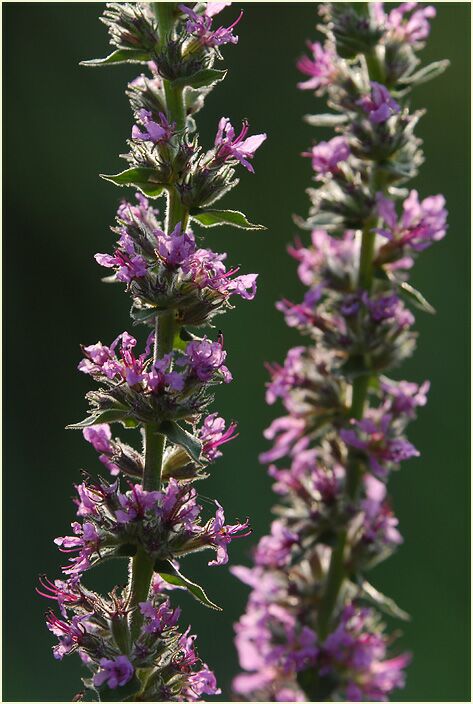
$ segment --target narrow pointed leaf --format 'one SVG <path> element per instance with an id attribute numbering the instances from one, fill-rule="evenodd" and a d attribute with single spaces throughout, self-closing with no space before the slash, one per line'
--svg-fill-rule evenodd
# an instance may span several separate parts
<path id="1" fill-rule="evenodd" d="M 139 308 L 133 305 L 130 311 L 130 315 L 133 321 L 134 326 L 135 325 L 143 323 L 153 323 L 156 315 L 156 308 L 152 307 L 145 307 Z"/>
<path id="2" fill-rule="evenodd" d="M 157 172 L 153 169 L 145 167 L 133 167 L 115 175 L 110 175 L 100 174 L 101 178 L 111 182 L 119 186 L 132 186 L 137 188 L 144 194 L 150 197 L 155 198 L 159 197 L 165 188 L 165 184 L 159 183 Z"/>
<path id="3" fill-rule="evenodd" d="M 151 58 L 150 52 L 144 52 L 140 50 L 130 49 L 118 49 L 106 57 L 101 59 L 96 59 L 81 61 L 79 65 L 93 67 L 98 67 L 111 64 L 136 63 L 147 63 Z"/>
<path id="4" fill-rule="evenodd" d="M 66 429 L 78 429 L 80 430 L 97 424 L 119 422 L 128 420 L 128 413 L 127 409 L 109 409 L 100 413 L 94 414 L 75 424 L 70 424 L 66 426 Z"/>
<path id="5" fill-rule="evenodd" d="M 410 621 L 410 615 L 398 606 L 393 599 L 380 592 L 371 584 L 365 580 L 361 580 L 358 584 L 364 597 L 379 608 L 383 612 L 392 617 L 405 621 Z"/>
<path id="6" fill-rule="evenodd" d="M 420 292 L 408 283 L 403 281 L 400 285 L 401 293 L 406 300 L 411 303 L 416 307 L 425 312 L 431 314 L 435 314 L 436 310 L 435 309 Z"/>
<path id="7" fill-rule="evenodd" d="M 399 82 L 406 85 L 418 85 L 431 80 L 442 74 L 447 69 L 450 64 L 451 63 L 447 60 L 434 62 L 424 67 L 418 71 L 404 78 L 401 78 Z"/>
<path id="8" fill-rule="evenodd" d="M 228 71 L 209 68 L 207 69 L 203 69 L 190 76 L 176 79 L 172 82 L 173 86 L 180 87 L 188 86 L 194 88 L 199 88 L 212 85 L 213 84 L 224 79 Z"/>
<path id="9" fill-rule="evenodd" d="M 171 585 L 184 588 L 195 598 L 209 608 L 222 611 L 221 607 L 212 602 L 207 596 L 204 590 L 198 585 L 194 583 L 181 574 L 177 568 L 170 562 L 166 560 L 156 560 L 154 567 L 154 571 L 157 572 L 164 581 Z"/>
<path id="10" fill-rule="evenodd" d="M 202 443 L 193 435 L 187 431 L 174 421 L 163 421 L 157 428 L 158 432 L 164 435 L 172 442 L 182 447 L 196 463 L 200 463 L 200 456 L 202 447 Z"/>
<path id="11" fill-rule="evenodd" d="M 227 210 L 205 210 L 190 214 L 191 217 L 200 224 L 205 227 L 213 227 L 221 225 L 229 225 L 240 228 L 250 230 L 262 230 L 267 229 L 263 226 L 249 222 L 245 215 L 239 211 Z"/>
<path id="12" fill-rule="evenodd" d="M 344 124 L 348 121 L 348 116 L 339 114 L 334 114 L 326 113 L 328 114 L 305 115 L 303 119 L 307 123 L 312 126 L 321 127 L 333 127 Z"/>

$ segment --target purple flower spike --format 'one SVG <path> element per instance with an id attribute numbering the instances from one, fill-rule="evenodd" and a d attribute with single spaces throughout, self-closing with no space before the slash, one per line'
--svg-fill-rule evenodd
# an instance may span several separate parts
<path id="1" fill-rule="evenodd" d="M 62 580 L 39 579 L 38 594 L 56 602 L 61 617 L 48 613 L 47 626 L 58 640 L 52 651 L 56 660 L 76 652 L 89 674 L 83 680 L 86 691 L 73 698 L 82 699 L 200 702 L 220 692 L 214 674 L 199 656 L 194 635 L 179 628 L 180 609 L 174 605 L 175 590 L 187 591 L 208 606 L 214 606 L 188 575 L 186 556 L 207 550 L 216 555 L 210 565 L 226 565 L 230 541 L 250 534 L 249 521 L 227 524 L 220 503 L 209 515 L 207 492 L 198 494 L 194 483 L 210 475 L 210 464 L 222 456 L 222 446 L 238 437 L 236 422 L 227 423 L 212 407 L 214 386 L 231 382 L 222 332 L 211 340 L 206 329 L 215 329 L 214 317 L 233 308 L 234 299 L 254 300 L 258 274 L 239 271 L 240 267 L 227 265 L 227 255 L 207 248 L 204 228 L 220 224 L 250 230 L 262 229 L 239 211 L 212 208 L 238 182 L 234 175 L 238 163 L 253 173 L 252 159 L 267 135 L 249 135 L 247 121 L 237 135 L 227 117 L 220 120 L 214 146 L 205 149 L 198 133 L 198 115 L 210 90 L 225 77 L 226 70 L 216 70 L 225 45 L 238 43 L 237 29 L 244 12 L 236 13 L 233 23 L 222 25 L 216 18 L 231 2 L 223 1 L 161 7 L 161 3 L 105 3 L 102 19 L 109 31 L 112 61 L 139 63 L 141 73 L 126 86 L 135 122 L 122 157 L 127 167 L 107 181 L 140 189 L 133 200 L 121 200 L 111 230 L 116 241 L 111 251 L 94 254 L 98 264 L 108 269 L 106 282 L 121 282 L 131 300 L 131 323 L 149 328 L 142 336 L 121 332 L 109 346 L 99 342 L 81 347 L 82 358 L 77 368 L 96 386 L 85 395 L 89 405 L 87 418 L 68 427 L 81 430 L 113 478 L 105 480 L 98 464 L 99 479 L 83 469 L 73 502 L 76 515 L 70 533 L 53 541 L 66 556 Z M 104 595 L 87 588 L 87 572 L 112 559 L 124 568 L 122 578 Z M 128 445 L 117 435 L 117 426 L 133 439 Z M 286 549 L 275 540 L 274 552 Z"/>
<path id="2" fill-rule="evenodd" d="M 395 381 L 386 375 L 412 354 L 416 340 L 412 307 L 431 312 L 432 308 L 408 280 L 417 255 L 446 234 L 445 198 L 439 195 L 420 200 L 416 191 L 403 191 L 405 182 L 416 175 L 423 158 L 420 141 L 413 132 L 420 112 L 410 113 L 407 97 L 419 82 L 442 70 L 445 61 L 417 70 L 417 51 L 430 31 L 428 19 L 436 14 L 432 7 L 408 1 L 384 12 L 382 3 L 322 3 L 319 8 L 325 44 L 309 43 L 312 58 L 302 57 L 297 66 L 307 78 L 298 87 L 326 96 L 328 111 L 306 116 L 308 124 L 335 130 L 333 138 L 316 144 L 302 156 L 311 158 L 316 182 L 307 192 L 311 201 L 308 218 L 296 220 L 302 231 L 287 251 L 297 263 L 299 279 L 306 288 L 300 303 L 283 298 L 275 304 L 289 326 L 304 335 L 304 343 L 290 349 L 283 364 L 267 365 L 270 377 L 266 392 L 267 404 L 281 403 L 283 409 L 263 433 L 269 445 L 258 457 L 266 465 L 276 499 L 270 533 L 261 538 L 252 553 L 253 567 L 236 567 L 230 571 L 251 589 L 245 612 L 235 625 L 235 639 L 241 670 L 232 683 L 237 700 L 252 701 L 388 701 L 395 689 L 403 688 L 410 654 L 393 655 L 390 651 L 395 635 L 387 634 L 381 610 L 406 618 L 399 607 L 372 586 L 368 570 L 391 555 L 404 540 L 388 492 L 389 475 L 404 461 L 420 454 L 407 438 L 407 426 L 426 403 L 430 384 Z M 397 214 L 396 199 L 403 197 L 402 214 Z"/>

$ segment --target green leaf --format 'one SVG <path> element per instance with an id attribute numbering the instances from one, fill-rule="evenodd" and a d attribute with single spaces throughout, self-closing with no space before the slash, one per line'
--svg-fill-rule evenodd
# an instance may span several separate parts
<path id="1" fill-rule="evenodd" d="M 70 424 L 66 426 L 66 429 L 83 429 L 97 424 L 106 423 L 110 423 L 122 421 L 128 421 L 128 410 L 124 408 L 125 409 L 111 409 L 89 416 L 82 421 L 75 424 Z"/>
<path id="2" fill-rule="evenodd" d="M 328 114 L 305 115 L 303 119 L 308 124 L 312 126 L 321 127 L 333 127 L 344 124 L 348 121 L 347 115 L 333 114 L 326 113 Z"/>
<path id="3" fill-rule="evenodd" d="M 424 83 L 433 79 L 440 75 L 449 67 L 450 63 L 448 60 L 442 60 L 440 61 L 434 62 L 424 67 L 418 71 L 408 76 L 399 79 L 399 82 L 405 85 L 417 85 Z"/>
<path id="4" fill-rule="evenodd" d="M 376 606 L 387 615 L 405 621 L 410 621 L 410 615 L 399 607 L 392 598 L 389 597 L 380 592 L 372 585 L 367 581 L 360 578 L 358 585 L 361 591 L 361 595 Z"/>
<path id="5" fill-rule="evenodd" d="M 174 421 L 168 421 L 164 421 L 158 426 L 157 431 L 167 437 L 172 442 L 182 447 L 196 463 L 201 464 L 200 459 L 202 444 L 199 439 L 187 431 Z"/>
<path id="6" fill-rule="evenodd" d="M 157 310 L 155 307 L 149 307 L 145 306 L 141 307 L 137 307 L 134 303 L 131 309 L 130 314 L 133 320 L 133 324 L 136 325 L 142 323 L 153 323 L 156 316 Z"/>
<path id="7" fill-rule="evenodd" d="M 165 184 L 159 183 L 157 173 L 154 169 L 146 167 L 133 167 L 115 175 L 110 175 L 100 174 L 101 178 L 111 182 L 119 186 L 132 186 L 137 188 L 144 194 L 150 197 L 155 198 L 159 197 L 165 188 Z"/>
<path id="8" fill-rule="evenodd" d="M 184 87 L 188 86 L 194 88 L 200 88 L 205 86 L 209 86 L 224 79 L 227 73 L 227 70 L 220 70 L 209 68 L 207 69 L 203 69 L 190 76 L 177 78 L 172 83 L 173 86 L 178 87 Z"/>
<path id="9" fill-rule="evenodd" d="M 400 285 L 400 291 L 404 298 L 409 302 L 419 309 L 427 313 L 432 314 L 436 313 L 435 309 L 420 292 L 408 283 L 403 281 Z"/>
<path id="10" fill-rule="evenodd" d="M 79 65 L 91 67 L 98 67 L 111 64 L 136 63 L 147 63 L 151 58 L 150 52 L 143 52 L 142 50 L 134 49 L 118 49 L 106 57 L 101 59 L 96 59 L 81 61 Z"/>
<path id="11" fill-rule="evenodd" d="M 115 556 L 118 557 L 132 557 L 136 555 L 137 551 L 137 546 L 131 543 L 127 543 L 119 546 L 116 551 Z"/>
<path id="12" fill-rule="evenodd" d="M 220 607 L 209 600 L 204 590 L 198 585 L 189 580 L 183 575 L 178 570 L 172 563 L 167 560 L 157 560 L 154 565 L 154 571 L 158 573 L 164 581 L 172 585 L 184 588 L 199 601 L 208 607 L 219 611 L 223 611 Z"/>
<path id="13" fill-rule="evenodd" d="M 194 213 L 191 213 L 191 217 L 205 227 L 212 227 L 222 225 L 228 225 L 249 230 L 262 230 L 266 229 L 264 226 L 255 224 L 249 222 L 244 214 L 238 211 L 228 210 L 205 210 Z"/>
<path id="14" fill-rule="evenodd" d="M 95 688 L 101 701 L 108 702 L 115 702 L 124 701 L 141 690 L 142 684 L 135 673 L 130 681 L 123 686 L 110 689 L 106 684 L 99 688 Z"/>
<path id="15" fill-rule="evenodd" d="M 311 215 L 306 219 L 294 214 L 293 219 L 294 223 L 303 230 L 311 230 L 317 228 L 328 230 L 334 230 L 340 228 L 343 224 L 343 217 L 337 214 L 328 212 L 320 212 L 315 215 Z"/>

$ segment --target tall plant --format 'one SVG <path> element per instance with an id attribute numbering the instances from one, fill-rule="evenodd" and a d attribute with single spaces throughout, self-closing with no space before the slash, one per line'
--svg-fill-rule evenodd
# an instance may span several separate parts
<path id="1" fill-rule="evenodd" d="M 236 626 L 236 643 L 243 671 L 234 681 L 235 693 L 250 700 L 296 701 L 385 700 L 394 688 L 403 686 L 409 654 L 388 655 L 394 637 L 386 633 L 380 612 L 404 619 L 407 615 L 366 580 L 368 570 L 395 551 L 402 540 L 387 494 L 387 481 L 400 462 L 420 454 L 405 436 L 406 427 L 426 401 L 429 385 L 397 380 L 385 376 L 415 351 L 413 306 L 431 314 L 433 308 L 408 280 L 417 255 L 446 235 L 445 201 L 441 195 L 420 199 L 417 191 L 405 187 L 424 159 L 414 128 L 424 111 L 409 111 L 411 89 L 445 70 L 445 60 L 420 68 L 417 54 L 429 33 L 429 19 L 435 15 L 434 7 L 406 2 L 386 12 L 382 3 L 328 3 L 320 6 L 325 43 L 309 43 L 310 54 L 297 63 L 306 78 L 298 87 L 326 96 L 331 113 L 306 118 L 314 127 L 334 127 L 337 136 L 314 145 L 304 156 L 311 158 L 316 186 L 308 190 L 311 201 L 310 217 L 297 223 L 312 236 L 308 246 L 298 240 L 288 251 L 298 263 L 299 278 L 309 288 L 300 304 L 282 300 L 277 305 L 288 323 L 308 338 L 308 343 L 291 349 L 283 365 L 271 365 L 266 402 L 281 400 L 286 412 L 264 432 L 274 446 L 262 455 L 280 500 L 270 534 L 262 538 L 255 551 L 253 568 L 237 567 L 232 571 L 252 589 L 245 614 Z"/>
<path id="2" fill-rule="evenodd" d="M 259 230 L 241 212 L 215 208 L 215 203 L 238 183 L 234 168 L 240 164 L 253 173 L 251 159 L 267 135 L 249 136 L 246 121 L 237 135 L 228 117 L 220 119 L 213 147 L 205 151 L 199 144 L 194 117 L 209 92 L 227 73 L 216 67 L 222 45 L 239 41 L 233 31 L 241 15 L 229 26 L 215 26 L 216 16 L 229 2 L 199 3 L 192 8 L 172 2 L 107 4 L 101 20 L 107 25 L 114 50 L 106 59 L 84 62 L 92 66 L 127 63 L 146 64 L 150 72 L 135 79 L 127 89 L 135 120 L 126 155 L 127 169 L 116 175 L 103 177 L 114 184 L 137 188 L 136 202 L 121 201 L 112 232 L 119 238 L 112 254 L 95 254 L 98 264 L 111 270 L 111 281 L 123 283 L 132 300 L 131 321 L 152 328 L 143 352 L 137 353 L 137 340 L 125 331 L 108 347 L 100 342 L 84 347 L 80 371 L 91 376 L 99 389 L 88 392 L 89 416 L 70 428 L 80 428 L 113 478 L 109 481 L 86 474 L 77 488 L 77 520 L 72 523 L 72 535 L 55 539 L 61 551 L 70 555 L 61 580 L 42 579 L 41 594 L 58 602 L 60 615 L 48 611 L 47 626 L 59 641 L 52 651 L 57 659 L 76 651 L 91 674 L 83 683 L 101 701 L 192 701 L 218 692 L 214 674 L 199 660 L 192 635 L 178 631 L 179 608 L 173 607 L 166 590 L 184 589 L 208 607 L 217 608 L 179 565 L 184 556 L 211 547 L 217 556 L 209 565 L 225 565 L 230 540 L 249 534 L 248 521 L 226 525 L 223 509 L 216 500 L 213 510 L 200 505 L 196 482 L 207 477 L 210 463 L 220 457 L 222 445 L 235 437 L 236 427 L 209 410 L 214 385 L 231 382 L 222 335 L 201 336 L 200 330 L 213 327 L 214 317 L 230 309 L 235 296 L 251 301 L 256 291 L 256 274 L 237 275 L 239 269 L 225 267 L 226 254 L 215 253 L 201 244 L 201 233 L 194 234 L 190 227 L 232 226 Z M 88 570 L 114 557 L 129 561 L 129 580 L 124 588 L 115 586 L 106 597 L 89 590 L 81 580 Z M 110 423 L 141 433 L 144 448 L 140 452 L 112 434 Z M 164 222 L 149 200 L 165 196 Z"/>

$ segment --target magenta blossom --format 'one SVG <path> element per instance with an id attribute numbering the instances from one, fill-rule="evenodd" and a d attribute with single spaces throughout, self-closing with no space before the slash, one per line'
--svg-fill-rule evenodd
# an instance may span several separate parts
<path id="1" fill-rule="evenodd" d="M 224 363 L 227 355 L 223 348 L 223 337 L 220 335 L 218 340 L 214 342 L 210 341 L 205 337 L 201 340 L 189 342 L 186 348 L 185 356 L 177 361 L 178 365 L 188 367 L 190 373 L 202 382 L 209 382 L 217 372 L 222 376 L 224 382 L 229 383 L 232 379 L 232 375 Z"/>
<path id="2" fill-rule="evenodd" d="M 414 418 L 417 407 L 426 405 L 427 400 L 427 394 L 430 388 L 430 382 L 426 381 L 419 385 L 412 382 L 404 381 L 396 382 L 386 378 L 381 378 L 381 388 L 386 396 L 384 403 L 387 412 L 391 413 L 395 416 L 404 416 L 408 418 Z"/>
<path id="3" fill-rule="evenodd" d="M 289 529 L 280 521 L 275 520 L 271 526 L 271 535 L 262 537 L 255 551 L 254 560 L 256 565 L 265 566 L 280 567 L 290 562 L 293 550 L 292 549 L 299 541 L 299 536 Z"/>
<path id="4" fill-rule="evenodd" d="M 401 3 L 388 13 L 385 13 L 383 7 L 384 3 L 380 2 L 373 3 L 375 11 L 375 16 L 378 23 L 385 26 L 388 31 L 396 40 L 406 42 L 415 46 L 427 38 L 430 32 L 430 24 L 428 20 L 436 16 L 436 12 L 435 7 L 414 2 L 407 2 Z"/>
<path id="5" fill-rule="evenodd" d="M 94 677 L 94 685 L 99 688 L 105 684 L 111 689 L 115 689 L 118 687 L 122 687 L 130 681 L 134 674 L 134 669 L 128 658 L 123 654 L 112 660 L 105 658 L 100 658 L 100 670 Z"/>
<path id="6" fill-rule="evenodd" d="M 206 538 L 210 544 L 216 548 L 217 556 L 215 560 L 208 562 L 209 566 L 225 565 L 228 561 L 228 544 L 235 538 L 247 537 L 252 532 L 249 528 L 249 518 L 243 523 L 237 523 L 233 525 L 225 525 L 225 518 L 224 511 L 221 505 L 216 501 L 217 509 L 215 517 L 209 523 L 206 529 Z"/>
<path id="7" fill-rule="evenodd" d="M 53 581 L 49 580 L 45 575 L 39 577 L 40 588 L 36 588 L 36 592 L 45 598 L 53 600 L 57 602 L 62 615 L 66 618 L 66 607 L 79 603 L 82 599 L 78 585 L 68 580 L 65 581 L 57 579 Z"/>
<path id="8" fill-rule="evenodd" d="M 168 268 L 174 269 L 182 265 L 190 259 L 196 250 L 195 238 L 192 232 L 182 232 L 182 227 L 180 221 L 169 235 L 159 230 L 155 231 L 157 242 L 157 252 Z"/>
<path id="9" fill-rule="evenodd" d="M 87 633 L 86 626 L 90 615 L 75 616 L 69 621 L 59 619 L 52 611 L 48 611 L 46 618 L 47 627 L 52 633 L 58 637 L 59 643 L 53 647 L 53 654 L 55 659 L 62 660 L 64 656 L 69 654 L 79 646 L 82 642 Z"/>
<path id="10" fill-rule="evenodd" d="M 145 633 L 161 634 L 165 630 L 176 626 L 180 616 L 181 611 L 179 607 L 175 609 L 171 608 L 169 599 L 167 599 L 157 607 L 150 601 L 139 602 L 140 611 L 146 620 L 144 628 Z"/>
<path id="11" fill-rule="evenodd" d="M 145 131 L 141 131 L 137 124 L 132 127 L 132 137 L 134 140 L 149 141 L 155 144 L 165 142 L 169 142 L 175 130 L 175 123 L 170 124 L 164 113 L 159 112 L 159 122 L 153 121 L 151 112 L 141 108 L 138 113 L 138 120 L 142 125 Z"/>
<path id="12" fill-rule="evenodd" d="M 77 576 L 90 568 L 92 556 L 99 551 L 101 541 L 100 536 L 94 524 L 90 522 L 86 522 L 81 525 L 78 521 L 71 524 L 74 535 L 55 538 L 54 543 L 59 546 L 61 552 L 68 553 L 78 552 L 77 556 L 69 559 L 70 565 L 63 567 L 63 572 L 70 575 Z"/>
<path id="13" fill-rule="evenodd" d="M 213 461 L 223 455 L 218 448 L 222 445 L 236 438 L 239 434 L 235 432 L 237 427 L 236 423 L 232 422 L 225 429 L 225 420 L 217 415 L 217 413 L 213 413 L 205 418 L 198 434 L 199 438 L 202 443 L 202 455 L 209 461 Z"/>
<path id="14" fill-rule="evenodd" d="M 120 470 L 117 465 L 112 462 L 110 458 L 114 453 L 114 448 L 111 442 L 112 436 L 110 426 L 107 424 L 97 424 L 91 427 L 84 428 L 83 432 L 83 436 L 87 442 L 89 442 L 99 454 L 99 459 L 107 468 L 113 476 L 118 475 Z"/>
<path id="15" fill-rule="evenodd" d="M 312 147 L 311 151 L 303 154 L 303 155 L 311 158 L 312 162 L 312 167 L 318 175 L 317 179 L 330 173 L 332 174 L 338 172 L 338 165 L 347 160 L 350 153 L 348 142 L 345 137 L 336 137 L 327 142 L 323 141 Z"/>
<path id="16" fill-rule="evenodd" d="M 222 117 L 219 122 L 217 134 L 215 140 L 215 159 L 222 162 L 230 160 L 237 160 L 249 171 L 253 174 L 254 170 L 248 159 L 253 158 L 255 152 L 267 138 L 267 134 L 260 134 L 249 137 L 246 137 L 249 127 L 247 120 L 243 121 L 242 130 L 238 136 L 235 135 L 235 131 L 228 117 Z"/>
<path id="17" fill-rule="evenodd" d="M 419 452 L 410 442 L 399 436 L 392 437 L 390 433 L 393 417 L 389 414 L 384 414 L 379 418 L 374 410 L 359 421 L 352 420 L 350 429 L 344 429 L 340 430 L 340 436 L 348 445 L 364 452 L 368 457 L 371 469 L 376 476 L 384 478 L 390 466 L 398 464 L 402 461 L 419 456 Z"/>
<path id="18" fill-rule="evenodd" d="M 297 67 L 301 72 L 309 77 L 306 81 L 299 83 L 298 87 L 302 89 L 316 91 L 326 87 L 334 78 L 337 70 L 335 64 L 335 54 L 333 50 L 329 48 L 325 48 L 318 42 L 308 42 L 308 46 L 312 54 L 312 58 L 304 56 L 297 62 Z"/>
<path id="19" fill-rule="evenodd" d="M 216 678 L 213 672 L 212 672 L 205 663 L 202 668 L 196 672 L 191 673 L 188 677 L 188 683 L 183 693 L 187 701 L 202 701 L 202 695 L 210 695 L 214 696 L 220 694 L 221 690 L 217 686 Z"/>
<path id="20" fill-rule="evenodd" d="M 346 698 L 351 701 L 386 701 L 392 689 L 404 686 L 404 669 L 410 661 L 410 654 L 404 654 L 386 661 L 387 637 L 377 631 L 372 612 L 368 609 L 358 609 L 349 603 L 343 610 L 338 627 L 328 637 L 323 645 L 321 674 L 337 674 L 343 678 L 343 686 Z"/>
<path id="21" fill-rule="evenodd" d="M 213 48 L 225 45 L 230 43 L 235 44 L 238 42 L 238 36 L 233 34 L 233 30 L 243 16 L 243 11 L 232 24 L 227 27 L 221 26 L 214 30 L 212 28 L 212 18 L 228 5 L 232 3 L 226 2 L 207 3 L 203 14 L 198 14 L 192 9 L 182 4 L 178 6 L 180 10 L 189 17 L 186 26 L 187 33 L 194 35 L 201 45 L 209 48 Z"/>
<path id="22" fill-rule="evenodd" d="M 389 240 L 390 245 L 398 247 L 407 247 L 417 252 L 422 251 L 443 238 L 446 233 L 446 227 L 447 212 L 445 208 L 445 199 L 442 195 L 430 196 L 419 202 L 417 190 L 412 190 L 403 204 L 403 214 L 398 222 L 396 211 L 393 201 L 384 197 L 381 193 L 377 193 L 377 205 L 379 216 L 384 222 L 384 227 L 377 228 L 376 232 Z"/>
<path id="23" fill-rule="evenodd" d="M 153 491 L 149 492 L 144 490 L 140 484 L 131 485 L 131 490 L 124 494 L 120 494 L 118 498 L 122 508 L 115 512 L 116 518 L 119 523 L 126 523 L 137 520 L 142 520 L 147 510 L 151 509 L 155 507 L 161 495 L 159 491 Z"/>
<path id="24" fill-rule="evenodd" d="M 256 294 L 256 286 L 257 274 L 248 274 L 230 278 L 238 271 L 238 267 L 227 271 L 224 261 L 228 255 L 224 254 L 217 254 L 208 249 L 199 249 L 181 264 L 183 272 L 200 288 L 208 287 L 215 290 L 223 296 L 240 295 L 243 299 L 252 300 Z"/>
<path id="25" fill-rule="evenodd" d="M 386 122 L 392 115 L 400 112 L 400 105 L 394 100 L 385 86 L 373 81 L 370 83 L 371 89 L 371 93 L 358 101 L 358 105 L 369 115 L 369 119 L 372 124 L 378 124 Z"/>
<path id="26" fill-rule="evenodd" d="M 133 280 L 145 277 L 148 269 L 147 261 L 141 255 L 133 253 L 128 253 L 117 249 L 113 255 L 102 253 L 95 254 L 94 257 L 98 264 L 107 268 L 116 268 L 116 279 L 125 283 L 129 283 Z M 125 238 L 123 236 L 120 241 L 123 243 Z M 131 249 L 134 253 L 134 248 L 132 244 Z"/>

